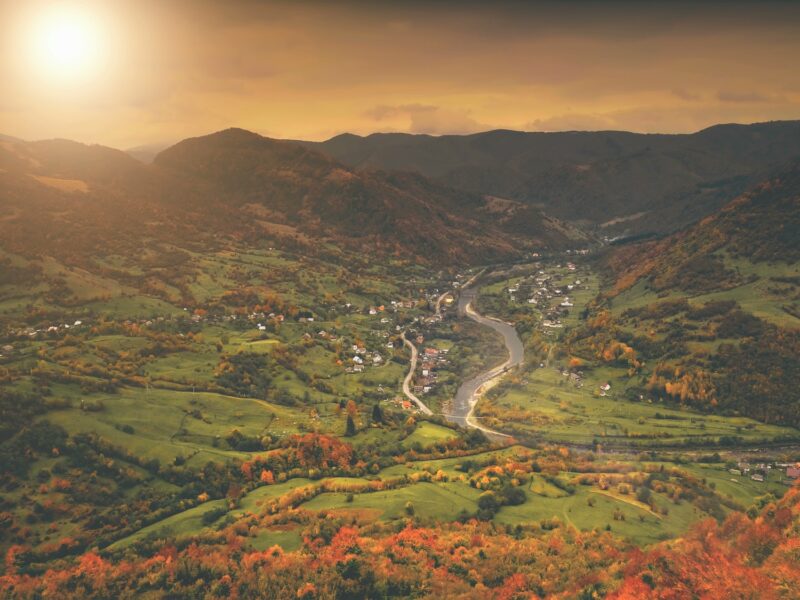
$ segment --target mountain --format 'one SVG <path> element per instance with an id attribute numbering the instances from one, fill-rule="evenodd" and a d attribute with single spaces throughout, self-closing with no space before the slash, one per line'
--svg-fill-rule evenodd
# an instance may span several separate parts
<path id="1" fill-rule="evenodd" d="M 724 208 L 691 227 L 657 241 L 613 248 L 603 260 L 608 270 L 606 290 L 597 303 L 594 315 L 571 341 L 574 355 L 598 353 L 613 363 L 622 351 L 631 368 L 633 395 L 655 401 L 667 399 L 708 411 L 748 416 L 770 423 L 800 425 L 800 400 L 795 383 L 800 375 L 800 164 L 795 162 L 727 204 Z"/>
<path id="2" fill-rule="evenodd" d="M 351 239 L 370 239 L 378 245 L 391 244 L 438 254 L 471 256 L 484 249 L 490 253 L 510 254 L 515 251 L 510 232 L 516 233 L 523 244 L 562 245 L 577 233 L 517 203 L 504 204 L 502 211 L 507 217 L 497 218 L 497 203 L 476 194 L 462 192 L 433 182 L 420 175 L 404 172 L 354 171 L 318 152 L 290 142 L 269 139 L 244 130 L 232 129 L 209 136 L 187 140 L 159 154 L 154 161 L 155 166 L 171 173 L 178 173 L 207 185 L 214 195 L 223 195 L 227 202 L 265 222 L 292 227 L 315 236 L 345 236 Z"/>
<path id="3" fill-rule="evenodd" d="M 0 147 L 0 181 L 6 215 L 0 226 L 8 250 L 90 252 L 127 243 L 134 247 L 144 238 L 201 244 L 221 236 L 252 239 L 281 237 L 306 245 L 328 240 L 342 246 L 448 262 L 517 256 L 525 249 L 550 245 L 565 246 L 581 236 L 575 230 L 517 203 L 499 205 L 480 195 L 459 191 L 411 173 L 357 172 L 316 151 L 290 142 L 269 139 L 244 130 L 232 129 L 207 136 L 185 140 L 158 154 L 151 165 L 145 165 L 123 152 L 100 146 L 88 146 L 64 140 L 36 142 L 3 141 Z"/>
<path id="4" fill-rule="evenodd" d="M 611 263 L 617 273 L 616 291 L 620 291 L 646 277 L 648 287 L 658 292 L 677 289 L 690 294 L 731 289 L 759 277 L 759 271 L 792 270 L 800 259 L 800 163 L 795 163 L 781 170 L 780 174 L 761 183 L 728 204 L 724 208 L 693 226 L 656 242 L 625 248 L 612 255 Z"/>
<path id="5" fill-rule="evenodd" d="M 364 137 L 345 133 L 324 142 L 303 142 L 358 170 L 383 169 L 414 171 L 459 189 L 516 200 L 537 206 L 556 217 L 597 226 L 611 234 L 671 231 L 704 217 L 763 177 L 774 166 L 800 156 L 800 120 L 742 125 L 719 125 L 688 135 L 638 134 L 618 131 L 535 133 L 501 130 L 469 135 L 374 134 Z"/>

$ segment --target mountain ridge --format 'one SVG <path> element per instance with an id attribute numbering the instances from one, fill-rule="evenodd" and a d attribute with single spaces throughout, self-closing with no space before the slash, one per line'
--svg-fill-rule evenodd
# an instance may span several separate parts
<path id="1" fill-rule="evenodd" d="M 44 250 L 53 238 L 61 238 L 66 226 L 84 232 L 70 247 L 87 246 L 109 234 L 103 223 L 115 222 L 117 229 L 113 237 L 134 239 L 142 235 L 193 237 L 212 237 L 217 234 L 240 237 L 289 237 L 294 244 L 326 240 L 353 247 L 361 246 L 383 253 L 402 253 L 432 260 L 460 261 L 518 256 L 528 248 L 572 243 L 567 231 L 582 239 L 574 230 L 522 205 L 508 205 L 504 218 L 490 213 L 487 200 L 479 195 L 456 190 L 412 173 L 356 172 L 320 152 L 286 140 L 274 140 L 242 129 L 234 128 L 184 140 L 159 153 L 149 166 L 116 149 L 63 140 L 32 142 L 4 141 L 0 147 L 0 181 L 11 216 L 0 225 L 17 244 L 28 242 Z"/>
<path id="2" fill-rule="evenodd" d="M 670 232 L 714 211 L 761 178 L 766 170 L 800 155 L 800 121 L 774 121 L 747 125 L 721 123 L 690 134 L 644 134 L 616 131 L 525 132 L 498 130 L 465 135 L 436 136 L 399 133 L 373 134 L 363 137 L 347 133 L 322 142 L 304 142 L 361 171 L 375 168 L 417 171 L 440 182 L 472 192 L 498 196 L 532 204 L 561 219 L 579 221 L 594 227 L 618 218 L 629 219 L 619 226 L 599 228 L 614 233 Z"/>

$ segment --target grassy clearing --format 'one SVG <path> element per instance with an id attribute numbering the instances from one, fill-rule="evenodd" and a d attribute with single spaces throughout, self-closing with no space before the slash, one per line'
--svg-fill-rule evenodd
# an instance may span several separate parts
<path id="1" fill-rule="evenodd" d="M 215 441 L 236 429 L 246 436 L 259 436 L 269 432 L 276 435 L 285 435 L 299 432 L 300 423 L 310 424 L 309 417 L 302 411 L 268 403 L 264 401 L 226 396 L 219 394 L 170 391 L 157 389 L 123 388 L 116 394 L 102 394 L 82 395 L 78 389 L 62 390 L 62 396 L 72 397 L 73 406 L 77 407 L 81 398 L 93 402 L 101 402 L 105 408 L 98 412 L 84 411 L 75 408 L 53 411 L 47 415 L 48 420 L 60 425 L 70 433 L 95 432 L 117 445 L 129 450 L 138 456 L 157 459 L 163 464 L 171 463 L 179 456 L 186 458 L 189 465 L 201 466 L 208 461 L 222 461 L 234 458 L 246 459 L 250 454 L 220 449 Z M 132 426 L 134 434 L 123 433 L 117 426 Z"/>
<path id="2" fill-rule="evenodd" d="M 109 550 L 120 550 L 136 542 L 150 538 L 159 538 L 163 537 L 178 538 L 197 534 L 208 527 L 203 523 L 203 515 L 211 511 L 224 508 L 227 504 L 227 500 L 222 499 L 207 502 L 169 517 L 143 528 L 134 534 L 118 541 L 108 547 Z"/>
<path id="3" fill-rule="evenodd" d="M 423 421 L 419 423 L 413 432 L 401 442 L 404 448 L 409 448 L 413 447 L 417 444 L 422 447 L 428 447 L 434 444 L 448 441 L 459 437 L 459 433 L 452 429 L 433 423 Z"/>
<path id="4" fill-rule="evenodd" d="M 547 498 L 560 498 L 569 495 L 564 490 L 549 482 L 540 476 L 532 476 L 530 485 L 529 485 L 528 489 L 535 494 Z"/>
<path id="5" fill-rule="evenodd" d="M 675 505 L 669 502 L 669 515 L 662 517 L 654 516 L 650 511 L 635 505 L 627 499 L 624 501 L 601 492 L 595 488 L 579 488 L 576 494 L 566 497 L 552 498 L 536 496 L 519 506 L 503 507 L 495 518 L 498 522 L 512 525 L 533 523 L 557 518 L 561 522 L 583 530 L 604 529 L 608 527 L 616 534 L 629 539 L 638 544 L 646 544 L 682 534 L 692 522 L 705 516 L 689 504 Z M 668 500 L 658 497 L 657 502 L 667 506 Z M 623 516 L 624 520 L 619 519 L 619 515 Z"/>
<path id="6" fill-rule="evenodd" d="M 453 520 L 462 509 L 473 513 L 477 508 L 477 499 L 481 492 L 459 482 L 435 483 L 422 482 L 406 487 L 387 491 L 355 495 L 352 502 L 347 502 L 347 495 L 338 493 L 324 493 L 301 506 L 308 510 L 348 509 L 376 511 L 381 520 L 393 520 L 407 517 L 406 504 L 410 502 L 413 507 L 414 515 L 424 519 L 445 520 Z"/>
<path id="7" fill-rule="evenodd" d="M 275 546 L 281 547 L 284 551 L 291 552 L 300 549 L 303 541 L 301 535 L 299 527 L 290 527 L 286 526 L 281 528 L 276 527 L 260 530 L 255 537 L 250 540 L 250 546 L 257 551 L 263 551 Z"/>

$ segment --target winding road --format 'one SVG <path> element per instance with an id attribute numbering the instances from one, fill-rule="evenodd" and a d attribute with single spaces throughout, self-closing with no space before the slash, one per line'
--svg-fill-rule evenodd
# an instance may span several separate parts
<path id="1" fill-rule="evenodd" d="M 418 351 L 415 345 L 406 337 L 405 332 L 401 332 L 401 338 L 404 343 L 411 350 L 411 356 L 409 370 L 403 382 L 403 392 L 411 401 L 415 403 L 421 412 L 427 415 L 431 415 L 434 413 L 410 390 L 410 384 L 415 372 L 418 358 Z"/>

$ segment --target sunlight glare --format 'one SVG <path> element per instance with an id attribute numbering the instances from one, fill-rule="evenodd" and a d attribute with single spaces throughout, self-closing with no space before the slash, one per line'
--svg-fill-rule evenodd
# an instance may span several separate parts
<path id="1" fill-rule="evenodd" d="M 90 76 L 98 65 L 101 51 L 101 32 L 98 22 L 90 15 L 75 9 L 53 9 L 41 15 L 31 36 L 33 48 L 33 57 L 45 76 L 73 79 Z"/>

